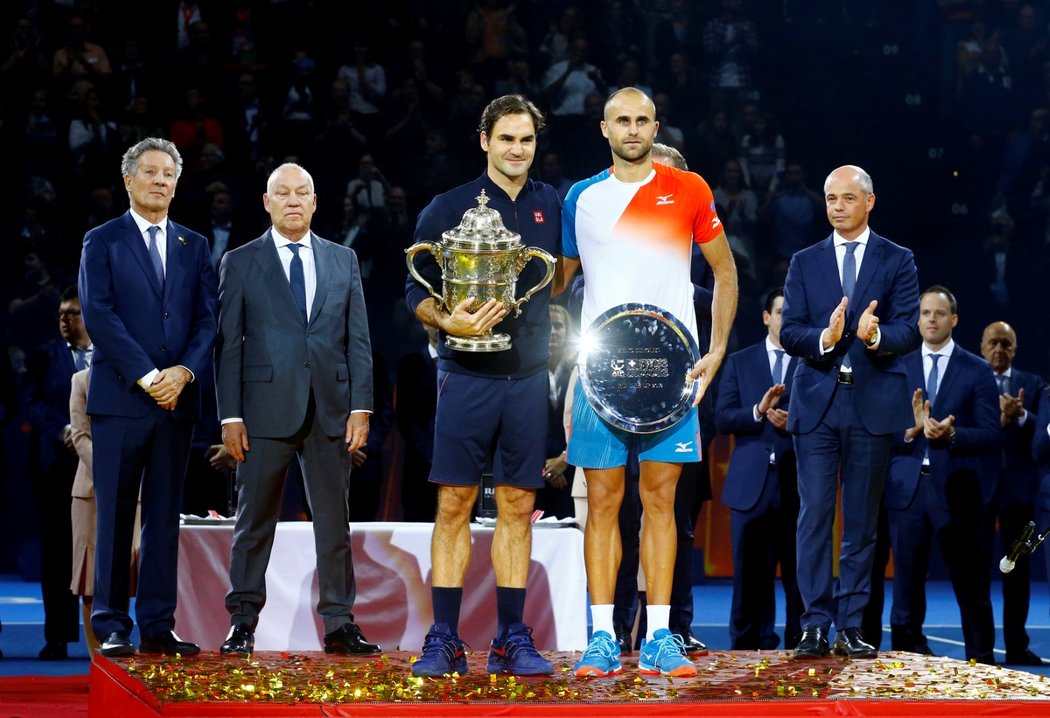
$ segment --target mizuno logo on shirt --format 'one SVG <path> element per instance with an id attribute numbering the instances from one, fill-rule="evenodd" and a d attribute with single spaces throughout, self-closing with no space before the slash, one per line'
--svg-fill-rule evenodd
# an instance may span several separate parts
<path id="1" fill-rule="evenodd" d="M 656 204 L 657 206 L 664 205 L 669 205 L 674 204 L 674 200 L 670 198 L 673 197 L 673 193 L 665 195 L 657 195 L 658 200 Z"/>
<path id="2" fill-rule="evenodd" d="M 687 442 L 677 442 L 676 445 L 675 453 L 691 453 L 693 449 L 692 448 L 692 441 Z"/>

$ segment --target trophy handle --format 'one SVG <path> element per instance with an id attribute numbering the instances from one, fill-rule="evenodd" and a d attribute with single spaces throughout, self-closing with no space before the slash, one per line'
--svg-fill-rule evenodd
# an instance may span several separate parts
<path id="1" fill-rule="evenodd" d="M 428 290 L 430 295 L 436 299 L 442 306 L 444 303 L 444 298 L 439 294 L 435 290 L 429 282 L 420 275 L 414 265 L 413 259 L 417 253 L 424 250 L 428 251 L 437 259 L 441 248 L 436 243 L 428 242 L 418 242 L 406 249 L 406 262 L 410 274 Z"/>
<path id="2" fill-rule="evenodd" d="M 512 305 L 515 318 L 521 314 L 521 306 L 534 294 L 549 284 L 553 278 L 555 269 L 556 259 L 548 252 L 537 247 L 525 247 L 521 252 L 521 256 L 524 260 L 522 267 L 532 258 L 537 258 L 542 260 L 546 265 L 546 273 L 543 279 L 537 284 L 526 292 L 524 296 L 514 301 Z"/>

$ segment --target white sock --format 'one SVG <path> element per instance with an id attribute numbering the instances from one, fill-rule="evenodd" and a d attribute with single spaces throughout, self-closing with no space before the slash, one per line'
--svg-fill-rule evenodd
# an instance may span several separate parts
<path id="1" fill-rule="evenodd" d="M 592 636 L 599 631 L 606 631 L 610 636 L 615 637 L 615 632 L 613 624 L 613 604 L 591 605 L 592 631 Z"/>
<path id="2" fill-rule="evenodd" d="M 669 619 L 670 605 L 655 605 L 649 604 L 646 606 L 647 616 L 647 631 L 646 640 L 650 641 L 654 639 L 654 634 L 657 630 L 669 628 Z"/>

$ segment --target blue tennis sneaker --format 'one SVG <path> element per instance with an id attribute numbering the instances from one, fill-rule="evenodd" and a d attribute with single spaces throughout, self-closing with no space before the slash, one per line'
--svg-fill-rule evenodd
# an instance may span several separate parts
<path id="1" fill-rule="evenodd" d="M 412 665 L 412 672 L 415 677 L 439 677 L 456 673 L 461 675 L 466 674 L 468 669 L 465 654 L 465 645 L 454 631 L 446 624 L 433 624 L 426 635 L 421 655 Z"/>
<path id="2" fill-rule="evenodd" d="M 488 656 L 487 669 L 489 673 L 502 673 L 520 676 L 549 675 L 554 673 L 554 666 L 539 654 L 532 639 L 532 629 L 521 622 L 508 626 L 503 635 L 493 639 Z"/>
<path id="3" fill-rule="evenodd" d="M 593 634 L 589 643 L 582 656 L 575 666 L 575 676 L 580 677 L 592 676 L 605 677 L 622 672 L 622 665 L 620 659 L 620 649 L 614 638 L 606 631 L 598 631 Z"/>
<path id="4" fill-rule="evenodd" d="M 672 633 L 667 629 L 658 629 L 654 634 L 654 638 L 650 641 L 643 641 L 639 656 L 638 666 L 641 673 L 646 674 L 658 674 L 666 676 L 683 677 L 691 677 L 697 675 L 697 668 L 688 658 L 686 654 L 683 640 L 679 635 Z"/>

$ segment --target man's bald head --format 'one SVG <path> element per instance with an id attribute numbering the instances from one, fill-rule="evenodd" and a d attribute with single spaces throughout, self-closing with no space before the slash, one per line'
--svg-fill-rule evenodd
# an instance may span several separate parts
<path id="1" fill-rule="evenodd" d="M 610 121 L 610 109 L 615 106 L 619 105 L 621 101 L 626 100 L 644 103 L 647 107 L 651 117 L 655 119 L 656 113 L 655 104 L 652 99 L 644 92 L 634 87 L 624 87 L 611 94 L 606 100 L 603 113 L 606 121 Z"/>
<path id="2" fill-rule="evenodd" d="M 990 324 L 984 329 L 980 349 L 982 355 L 997 374 L 1002 373 L 1011 367 L 1017 348 L 1017 336 L 1015 330 L 1006 321 L 997 321 Z"/>

